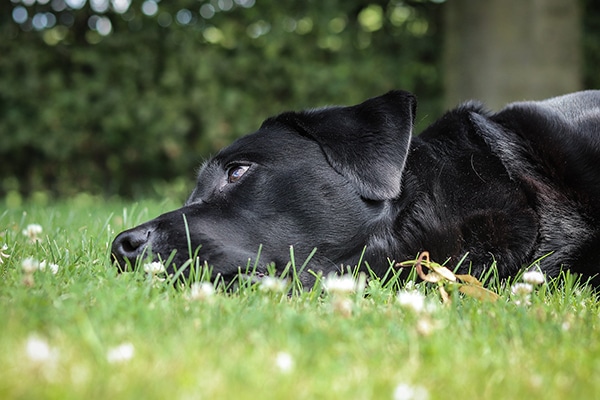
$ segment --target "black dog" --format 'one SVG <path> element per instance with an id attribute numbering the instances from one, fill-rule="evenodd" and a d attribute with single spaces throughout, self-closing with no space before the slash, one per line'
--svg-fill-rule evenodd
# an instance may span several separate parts
<path id="1" fill-rule="evenodd" d="M 317 248 L 300 278 L 307 286 L 314 280 L 310 270 L 327 273 L 358 264 L 360 257 L 375 273 L 384 276 L 392 260 L 401 261 L 414 258 L 419 252 L 429 251 L 433 259 L 453 267 L 466 254 L 462 268 L 477 276 L 496 261 L 500 277 L 509 277 L 538 259 L 542 271 L 554 277 L 564 268 L 591 278 L 600 272 L 600 91 L 585 91 L 544 101 L 513 103 L 494 115 L 472 101 L 448 113 L 416 137 L 410 138 L 416 109 L 416 99 L 408 92 L 394 91 L 352 107 L 332 107 L 301 112 L 288 112 L 266 120 L 257 132 L 241 138 L 203 165 L 196 186 L 185 206 L 118 235 L 112 246 L 112 254 L 122 268 L 149 250 L 165 261 L 175 249 L 174 264 L 181 267 L 193 253 L 227 281 L 253 265 L 255 278 L 265 274 L 270 263 L 280 272 L 290 260 L 290 245 L 299 265 Z"/>

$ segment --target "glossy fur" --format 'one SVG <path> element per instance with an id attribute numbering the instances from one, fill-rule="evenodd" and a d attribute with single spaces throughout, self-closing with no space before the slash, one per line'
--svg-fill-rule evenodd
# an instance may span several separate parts
<path id="1" fill-rule="evenodd" d="M 449 112 L 415 138 L 411 136 L 417 102 L 409 92 L 394 91 L 352 107 L 332 107 L 300 112 L 288 112 L 266 120 L 258 131 L 240 139 L 205 163 L 199 174 L 197 184 L 185 206 L 120 234 L 113 243 L 112 254 L 121 267 L 133 262 L 149 247 L 154 255 L 166 260 L 175 249 L 174 265 L 181 266 L 197 248 L 200 261 L 213 265 L 213 273 L 229 279 L 253 264 L 262 244 L 255 277 L 262 276 L 272 262 L 280 272 L 288 262 L 293 245 L 296 262 L 300 266 L 316 246 L 317 250 L 300 278 L 309 286 L 313 276 L 307 269 L 326 273 L 357 264 L 362 254 L 372 270 L 383 277 L 392 260 L 404 261 L 427 249 L 435 260 L 453 266 L 467 253 L 463 268 L 478 276 L 495 261 L 502 277 L 509 277 L 543 256 L 540 266 L 549 276 L 556 276 L 563 267 L 590 277 L 600 272 L 600 91 L 585 91 L 540 102 L 513 103 L 494 115 L 472 101 Z M 192 246 L 189 250 L 184 215 Z"/>

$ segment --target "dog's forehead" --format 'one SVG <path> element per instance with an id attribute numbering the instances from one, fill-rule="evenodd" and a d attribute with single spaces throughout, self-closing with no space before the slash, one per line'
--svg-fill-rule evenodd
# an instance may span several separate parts
<path id="1" fill-rule="evenodd" d="M 289 128 L 274 126 L 264 127 L 253 133 L 240 138 L 227 147 L 223 149 L 215 156 L 214 161 L 224 164 L 237 161 L 247 161 L 259 163 L 282 159 L 282 157 L 291 156 L 296 156 L 301 152 L 309 152 L 313 148 L 318 151 L 319 147 L 317 143 L 298 134 Z"/>

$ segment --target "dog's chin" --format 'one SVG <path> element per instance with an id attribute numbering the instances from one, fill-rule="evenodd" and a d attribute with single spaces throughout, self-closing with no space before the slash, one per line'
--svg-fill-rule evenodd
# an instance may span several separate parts
<path id="1" fill-rule="evenodd" d="M 130 259 L 112 255 L 113 264 L 119 273 L 131 272 L 135 270 L 138 265 L 142 271 L 145 264 L 152 262 L 160 262 L 164 265 L 166 274 L 172 276 L 177 275 L 179 279 L 187 280 L 196 277 L 207 277 L 206 273 L 210 273 L 210 280 L 215 284 L 222 284 L 226 287 L 234 287 L 241 284 L 259 284 L 268 276 L 272 276 L 264 265 L 250 265 L 242 267 L 233 267 L 236 263 L 231 260 L 211 263 L 198 257 L 194 260 L 184 257 L 177 257 L 177 255 L 169 257 L 161 253 L 153 253 L 141 259 Z M 223 264 L 231 266 L 223 268 Z M 278 276 L 275 271 L 273 276 Z"/>
<path id="2" fill-rule="evenodd" d="M 235 264 L 230 261 L 221 262 L 215 261 L 214 263 L 200 258 L 193 260 L 186 258 L 180 259 L 176 257 L 166 264 L 165 268 L 168 275 L 174 275 L 176 274 L 185 279 L 197 277 L 207 278 L 210 273 L 210 281 L 216 284 L 224 284 L 228 286 L 233 283 L 238 283 L 242 282 L 255 284 L 260 282 L 269 274 L 264 266 L 254 266 L 234 267 Z M 165 260 L 159 256 L 154 258 L 153 261 Z M 230 265 L 224 268 L 223 265 Z"/>

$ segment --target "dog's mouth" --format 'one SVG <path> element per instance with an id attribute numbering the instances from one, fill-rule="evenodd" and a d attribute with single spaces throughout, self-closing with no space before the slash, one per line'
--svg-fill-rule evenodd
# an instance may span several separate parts
<path id="1" fill-rule="evenodd" d="M 136 271 L 134 270 L 139 269 L 144 270 L 145 266 L 154 262 L 160 263 L 163 267 L 163 271 L 168 275 L 186 280 L 194 276 L 204 279 L 208 279 L 216 285 L 220 284 L 226 287 L 234 287 L 242 285 L 251 285 L 260 284 L 266 277 L 279 277 L 278 271 L 267 271 L 266 268 L 256 265 L 252 267 L 242 268 L 228 268 L 224 271 L 220 271 L 209 263 L 198 258 L 193 261 L 189 259 L 179 265 L 175 260 L 168 257 L 166 261 L 159 256 L 148 257 L 145 263 L 137 259 L 119 258 L 113 254 L 113 263 L 117 268 L 119 273 Z"/>

